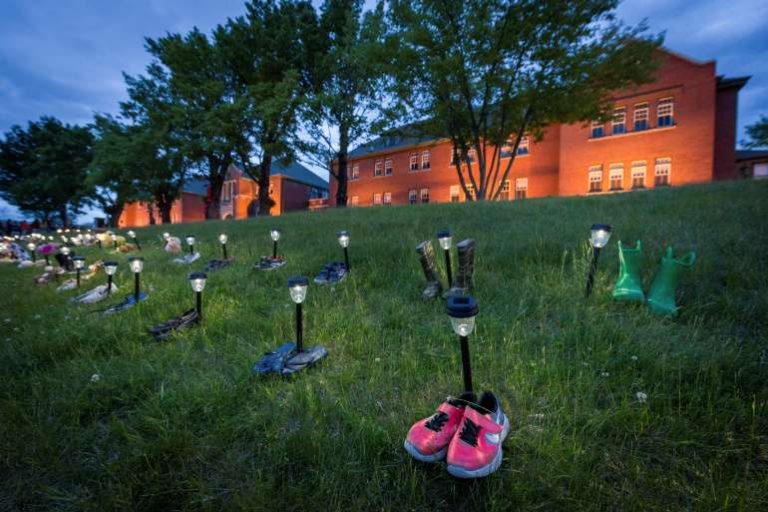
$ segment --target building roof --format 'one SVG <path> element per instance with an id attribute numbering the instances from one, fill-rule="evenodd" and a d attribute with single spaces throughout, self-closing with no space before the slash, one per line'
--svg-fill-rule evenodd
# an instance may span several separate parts
<path id="1" fill-rule="evenodd" d="M 755 160 L 768 159 L 768 149 L 757 149 L 753 150 L 736 150 L 736 161 L 744 161 Z"/>
<path id="2" fill-rule="evenodd" d="M 271 175 L 281 175 L 289 179 L 314 187 L 326 190 L 329 188 L 328 182 L 298 162 L 293 161 L 289 163 L 283 160 L 274 162 L 271 169 Z"/>
<path id="3" fill-rule="evenodd" d="M 203 196 L 207 196 L 207 192 L 209 184 L 207 180 L 203 179 L 193 179 L 184 183 L 182 190 L 185 193 L 193 194 Z"/>
<path id="4" fill-rule="evenodd" d="M 752 76 L 732 77 L 728 78 L 723 75 L 719 75 L 717 78 L 717 86 L 718 90 L 733 88 L 741 89 L 748 81 Z"/>

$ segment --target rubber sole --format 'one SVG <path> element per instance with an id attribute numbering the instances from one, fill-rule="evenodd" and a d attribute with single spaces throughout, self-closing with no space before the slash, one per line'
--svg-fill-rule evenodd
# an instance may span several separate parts
<path id="1" fill-rule="evenodd" d="M 491 462 L 487 465 L 475 470 L 468 470 L 460 466 L 447 464 L 447 469 L 448 473 L 457 478 L 468 479 L 482 478 L 491 474 L 498 470 L 502 463 L 503 457 L 502 445 L 508 434 L 510 429 L 507 417 L 504 414 L 504 424 L 499 443 L 499 449 Z"/>
<path id="2" fill-rule="evenodd" d="M 447 451 L 447 447 L 441 450 L 432 455 L 423 454 L 411 443 L 407 440 L 405 440 L 404 445 L 405 450 L 415 459 L 421 462 L 429 463 L 433 463 L 441 461 L 445 458 Z"/>

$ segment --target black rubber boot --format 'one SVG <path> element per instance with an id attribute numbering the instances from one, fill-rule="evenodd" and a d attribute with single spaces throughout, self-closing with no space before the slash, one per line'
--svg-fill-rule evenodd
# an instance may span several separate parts
<path id="1" fill-rule="evenodd" d="M 460 242 L 456 245 L 458 256 L 458 269 L 450 290 L 446 294 L 447 296 L 454 295 L 465 295 L 472 289 L 473 285 L 474 259 L 474 245 L 475 243 L 473 239 L 467 239 Z"/>
<path id="2" fill-rule="evenodd" d="M 427 240 L 418 245 L 416 250 L 419 255 L 420 262 L 427 282 L 427 284 L 422 294 L 422 299 L 426 301 L 435 299 L 442 291 L 442 287 L 437 269 L 435 255 L 431 241 Z"/>

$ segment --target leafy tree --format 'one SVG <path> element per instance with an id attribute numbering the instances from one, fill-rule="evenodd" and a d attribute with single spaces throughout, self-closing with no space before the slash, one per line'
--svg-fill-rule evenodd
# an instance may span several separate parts
<path id="1" fill-rule="evenodd" d="M 216 41 L 229 68 L 234 89 L 234 101 L 244 114 L 240 119 L 240 127 L 244 135 L 235 148 L 236 159 L 246 173 L 258 182 L 260 215 L 269 215 L 269 209 L 274 203 L 268 195 L 272 162 L 277 159 L 292 159 L 299 144 L 297 137 L 298 112 L 310 83 L 307 62 L 313 52 L 312 45 L 317 35 L 317 17 L 314 9 L 309 1 L 285 0 L 278 2 L 270 0 L 254 0 L 246 4 L 247 14 L 230 20 L 215 31 Z"/>
<path id="2" fill-rule="evenodd" d="M 450 138 L 453 146 L 453 162 L 464 192 L 471 199 L 467 185 L 472 185 L 477 199 L 497 199 L 510 172 L 522 137 L 529 133 L 540 139 L 544 128 L 553 123 L 571 123 L 605 117 L 610 107 L 609 96 L 612 91 L 653 80 L 653 52 L 661 42 L 660 37 L 645 36 L 646 25 L 626 28 L 614 19 L 615 0 L 392 0 L 389 12 L 392 28 L 392 40 L 399 45 L 395 66 L 398 96 L 411 108 L 412 118 L 421 121 L 421 129 L 430 135 Z M 502 159 L 502 149 L 511 156 Z"/>
<path id="3" fill-rule="evenodd" d="M 79 213 L 84 202 L 87 191 L 85 183 L 87 168 L 91 160 L 93 137 L 88 128 L 66 124 L 52 117 L 43 117 L 38 121 L 29 123 L 27 131 L 17 125 L 12 127 L 0 143 L 0 197 L 15 205 L 25 212 L 38 215 L 47 223 L 56 214 L 63 225 L 69 225 L 71 216 Z"/>
<path id="4" fill-rule="evenodd" d="M 746 148 L 761 148 L 768 147 L 768 116 L 762 115 L 760 120 L 753 124 L 746 127 L 746 129 L 748 140 L 742 143 Z"/>
<path id="5" fill-rule="evenodd" d="M 382 108 L 382 82 L 385 78 L 385 29 L 383 4 L 379 3 L 374 10 L 363 13 L 363 0 L 326 0 L 321 6 L 317 41 L 313 44 L 316 54 L 310 59 L 312 86 L 304 105 L 302 127 L 308 137 L 303 150 L 315 164 L 328 168 L 330 176 L 337 180 L 336 205 L 343 208 L 347 202 L 347 164 L 349 148 L 369 138 L 371 133 L 381 129 L 386 122 Z"/>
<path id="6" fill-rule="evenodd" d="M 96 136 L 92 161 L 88 173 L 87 184 L 90 190 L 91 200 L 107 214 L 111 226 L 116 227 L 120 216 L 126 203 L 135 200 L 148 198 L 142 194 L 141 180 L 144 169 L 138 164 L 142 160 L 135 155 L 134 136 L 137 130 L 128 126 L 111 116 L 96 115 L 93 127 Z"/>

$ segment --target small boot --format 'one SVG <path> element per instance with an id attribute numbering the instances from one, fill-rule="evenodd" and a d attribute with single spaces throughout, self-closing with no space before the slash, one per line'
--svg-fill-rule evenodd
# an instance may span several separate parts
<path id="1" fill-rule="evenodd" d="M 422 295 L 422 300 L 431 300 L 436 298 L 442 290 L 442 287 L 437 269 L 434 250 L 431 241 L 427 240 L 418 245 L 416 248 L 427 283 Z"/>
<path id="2" fill-rule="evenodd" d="M 619 241 L 618 246 L 619 251 L 620 275 L 614 287 L 612 292 L 614 299 L 628 301 L 645 302 L 645 296 L 642 289 L 642 282 L 640 271 L 642 256 L 642 244 L 638 239 L 635 248 L 630 248 Z"/>
<path id="3" fill-rule="evenodd" d="M 472 289 L 473 285 L 474 257 L 474 245 L 475 243 L 473 239 L 467 239 L 460 242 L 456 245 L 458 256 L 458 269 L 455 277 L 450 289 L 446 295 L 448 296 L 455 295 L 465 295 Z"/>
<path id="4" fill-rule="evenodd" d="M 674 316 L 678 310 L 675 299 L 676 291 L 681 276 L 683 272 L 694 265 L 696 258 L 696 254 L 691 252 L 679 259 L 675 259 L 672 248 L 670 246 L 661 261 L 661 265 L 653 281 L 647 296 L 647 303 L 650 310 L 655 313 L 670 316 Z"/>

